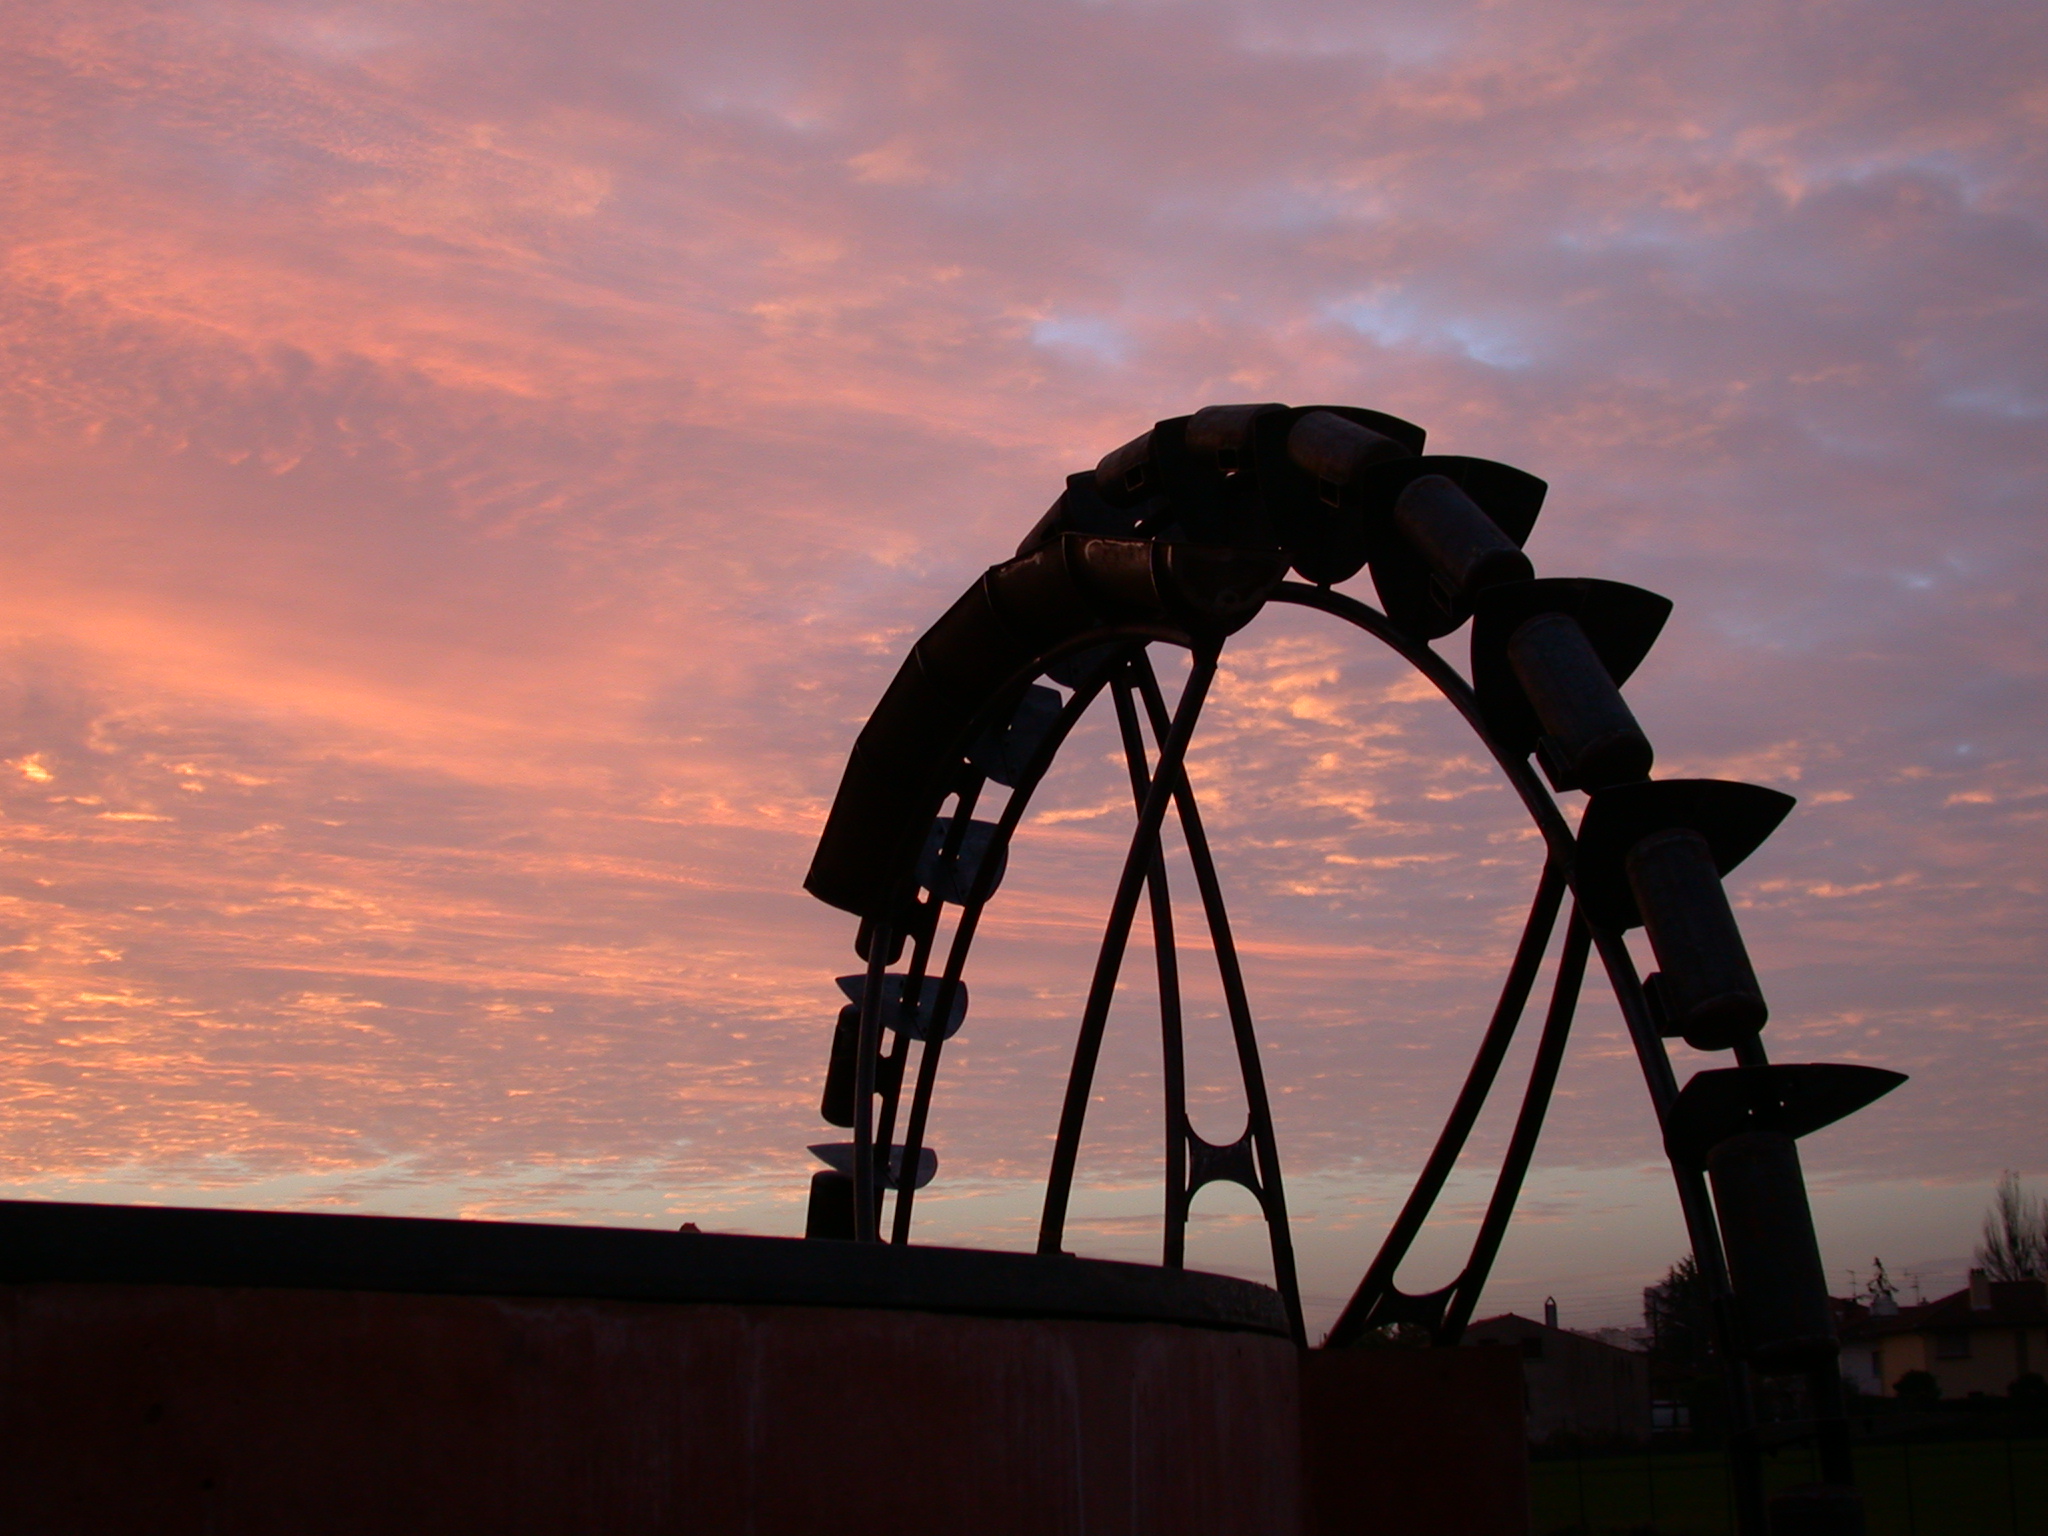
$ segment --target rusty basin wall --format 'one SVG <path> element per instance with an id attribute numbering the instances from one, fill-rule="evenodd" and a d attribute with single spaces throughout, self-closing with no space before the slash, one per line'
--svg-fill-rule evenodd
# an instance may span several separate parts
<path id="1" fill-rule="evenodd" d="M 0 1430 L 12 1531 L 197 1533 L 520 1532 L 751 1533 L 1100 1532 L 1271 1533 L 1300 1529 L 1295 1351 L 1280 1339 L 1172 1325 L 937 1316 L 908 1312 L 102 1285 L 11 1286 L 0 1299 Z"/>
<path id="2" fill-rule="evenodd" d="M 632 1536 L 920 1536 L 926 1532 L 1098 1536 L 1516 1536 L 1526 1529 L 1517 1363 L 1504 1351 L 1301 1353 L 1271 1327 L 1264 1298 L 1242 1282 L 1032 1256 L 852 1252 L 853 1245 L 264 1213 L 158 1212 L 0 1203 L 0 1476 L 7 1536 L 199 1536 L 604 1532 Z M 863 1297 L 859 1305 L 817 1305 L 820 1285 Z M 1017 1315 L 1035 1293 L 1056 1316 Z M 725 1299 L 738 1286 L 770 1300 Z"/>

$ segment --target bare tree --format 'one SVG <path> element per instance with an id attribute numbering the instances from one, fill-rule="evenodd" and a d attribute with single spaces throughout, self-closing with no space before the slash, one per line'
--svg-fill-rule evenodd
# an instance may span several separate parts
<path id="1" fill-rule="evenodd" d="M 2048 1278 L 2048 1199 L 2034 1201 L 2025 1196 L 2018 1173 L 2007 1169 L 1999 1180 L 1992 1208 L 1984 1218 L 1982 1241 L 1976 1251 L 1976 1263 L 1993 1281 L 2036 1280 Z"/>

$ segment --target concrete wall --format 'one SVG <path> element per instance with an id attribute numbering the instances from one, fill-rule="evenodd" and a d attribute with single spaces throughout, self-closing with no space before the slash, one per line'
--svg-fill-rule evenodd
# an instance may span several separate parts
<path id="1" fill-rule="evenodd" d="M 1974 1392 L 2003 1397 L 2015 1379 L 2027 1370 L 2048 1375 L 2048 1329 L 1982 1325 L 1967 1330 L 1967 1356 L 1944 1356 L 1941 1347 L 1944 1336 L 1957 1330 L 1895 1334 L 1876 1340 L 1845 1343 L 1844 1372 L 1863 1386 L 1870 1375 L 1870 1355 L 1880 1355 L 1882 1395 L 1892 1395 L 1895 1384 L 1907 1371 L 1924 1370 L 1934 1374 L 1944 1397 L 1964 1397 Z"/>

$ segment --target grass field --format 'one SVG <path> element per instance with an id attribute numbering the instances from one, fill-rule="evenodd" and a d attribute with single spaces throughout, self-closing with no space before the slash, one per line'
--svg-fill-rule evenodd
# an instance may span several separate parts
<path id="1" fill-rule="evenodd" d="M 2048 1440 L 1865 1445 L 1856 1450 L 1857 1480 L 1866 1502 L 1868 1536 L 2048 1536 Z M 1732 1531 L 1723 1462 L 1718 1453 L 1684 1453 L 1535 1461 L 1530 1465 L 1535 1536 L 1724 1536 Z M 1806 1451 L 1789 1449 L 1767 1463 L 1767 1487 L 1771 1492 L 1815 1479 L 1814 1467 Z"/>

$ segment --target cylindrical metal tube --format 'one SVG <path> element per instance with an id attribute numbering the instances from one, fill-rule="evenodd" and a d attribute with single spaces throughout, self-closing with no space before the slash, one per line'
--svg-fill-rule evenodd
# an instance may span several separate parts
<path id="1" fill-rule="evenodd" d="M 1561 786 L 1589 790 L 1647 778 L 1653 759 L 1653 749 L 1579 623 L 1567 614 L 1547 613 L 1530 618 L 1508 639 L 1505 656 L 1548 737 L 1548 754 Z"/>
<path id="2" fill-rule="evenodd" d="M 919 884 L 940 901 L 961 905 L 967 902 L 985 861 L 993 859 L 986 895 L 991 897 L 1000 884 L 1007 865 L 1007 841 L 1000 838 L 997 823 L 970 819 L 950 857 L 945 853 L 953 832 L 952 818 L 940 818 L 932 825 L 916 872 Z"/>
<path id="3" fill-rule="evenodd" d="M 1410 482 L 1395 503 L 1393 518 L 1396 529 L 1424 561 L 1441 590 L 1440 597 L 1449 611 L 1466 611 L 1479 591 L 1508 582 L 1534 579 L 1533 566 L 1525 555 L 1457 484 L 1444 475 L 1423 475 Z"/>
<path id="4" fill-rule="evenodd" d="M 834 1030 L 827 1076 L 820 1103 L 820 1116 L 828 1124 L 849 1128 L 854 1124 L 855 1099 L 855 1073 L 858 1050 L 860 1008 L 849 1004 L 841 1010 Z"/>
<path id="5" fill-rule="evenodd" d="M 1625 871 L 1661 970 L 1658 988 L 1669 1029 L 1700 1050 L 1726 1049 L 1763 1028 L 1769 1013 L 1706 840 L 1691 829 L 1676 828 L 1651 834 L 1637 842 L 1625 858 Z"/>
<path id="6" fill-rule="evenodd" d="M 1725 1140 L 1708 1153 L 1707 1166 L 1741 1328 L 1744 1352 L 1761 1371 L 1776 1373 L 1811 1369 L 1833 1358 L 1838 1349 L 1825 1280 L 1794 1138 L 1777 1132 L 1748 1132 Z"/>
<path id="7" fill-rule="evenodd" d="M 900 959 L 908 933 L 918 925 L 915 914 L 907 916 L 887 926 L 889 949 L 884 963 L 893 965 Z M 870 959 L 877 921 L 864 915 L 860 920 L 855 943 L 855 954 L 863 961 Z"/>
<path id="8" fill-rule="evenodd" d="M 1127 506 L 1156 490 L 1153 471 L 1153 434 L 1149 431 L 1104 456 L 1099 462 L 1095 474 L 1098 491 L 1115 506 Z"/>
<path id="9" fill-rule="evenodd" d="M 1228 477 L 1248 467 L 1256 423 L 1261 416 L 1288 410 L 1284 405 L 1269 402 L 1205 407 L 1190 417 L 1186 431 L 1186 444 L 1191 456 L 1198 462 Z"/>
<path id="10" fill-rule="evenodd" d="M 1323 485 L 1341 489 L 1368 466 L 1411 456 L 1409 448 L 1391 438 L 1326 411 L 1313 411 L 1302 416 L 1289 428 L 1287 451 L 1296 465 Z"/>
<path id="11" fill-rule="evenodd" d="M 832 1171 L 821 1171 L 813 1174 L 810 1188 L 805 1238 L 853 1241 L 856 1235 L 854 1220 L 855 1203 L 854 1182 L 850 1176 Z"/>

